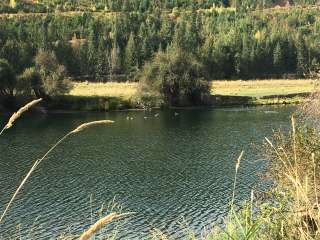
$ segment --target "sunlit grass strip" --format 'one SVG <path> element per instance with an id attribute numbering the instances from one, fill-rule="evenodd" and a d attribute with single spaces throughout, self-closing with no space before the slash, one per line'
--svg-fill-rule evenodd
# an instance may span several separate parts
<path id="1" fill-rule="evenodd" d="M 3 220 L 7 212 L 15 199 L 17 195 L 25 184 L 26 182 L 35 170 L 40 163 L 57 147 L 67 138 L 72 135 L 84 130 L 88 128 L 100 125 L 106 125 L 114 123 L 113 121 L 109 120 L 102 120 L 100 121 L 96 121 L 85 123 L 79 126 L 70 132 L 68 133 L 55 143 L 40 159 L 36 160 L 27 174 L 23 179 L 22 181 L 14 193 L 12 197 L 6 207 L 0 218 L 0 225 Z"/>
<path id="2" fill-rule="evenodd" d="M 73 84 L 73 88 L 68 95 L 75 96 L 89 96 L 110 97 L 118 97 L 127 100 L 129 99 L 137 93 L 138 88 L 138 84 L 136 83 L 131 83 L 127 82 L 121 83 L 113 82 L 109 82 L 107 83 L 75 83 Z"/>
<path id="3" fill-rule="evenodd" d="M 316 80 L 310 79 L 270 79 L 266 80 L 245 80 L 247 81 L 239 80 L 218 80 L 212 81 L 211 93 L 217 95 L 243 96 L 256 97 L 258 98 L 266 96 L 277 95 L 284 95 L 302 93 L 309 93 L 313 92 L 316 85 Z"/>
<path id="4" fill-rule="evenodd" d="M 269 80 L 248 80 L 244 81 L 240 80 L 219 80 L 211 81 L 211 94 L 216 95 L 244 96 L 255 97 L 260 97 L 274 95 L 282 95 L 313 92 L 316 82 L 314 79 L 296 79 L 292 80 L 286 79 L 271 79 Z M 138 87 L 138 83 L 130 82 L 124 82 L 120 83 L 116 82 L 98 83 L 91 83 L 87 82 L 83 83 L 74 82 L 73 86 L 74 86 L 69 95 L 74 96 L 88 96 L 111 97 L 119 97 L 125 99 L 129 99 L 137 93 Z"/>
<path id="5" fill-rule="evenodd" d="M 239 156 L 237 160 L 236 166 L 235 169 L 235 174 L 234 179 L 233 190 L 231 204 L 231 208 L 233 207 L 235 198 L 235 194 L 236 186 L 238 171 L 240 167 L 240 165 L 244 152 L 245 151 L 242 151 Z"/>

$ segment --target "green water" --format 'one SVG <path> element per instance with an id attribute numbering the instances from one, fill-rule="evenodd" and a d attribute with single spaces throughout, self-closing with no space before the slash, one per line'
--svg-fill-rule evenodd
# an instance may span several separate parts
<path id="1" fill-rule="evenodd" d="M 226 215 L 231 196 L 235 162 L 242 149 L 245 153 L 241 166 L 236 192 L 237 202 L 248 199 L 252 188 L 261 189 L 261 180 L 255 174 L 265 169 L 266 163 L 257 151 L 264 137 L 272 135 L 272 129 L 288 127 L 293 107 L 260 107 L 253 108 L 180 110 L 178 115 L 173 111 L 150 112 L 86 113 L 34 115 L 25 116 L 17 122 L 14 128 L 4 134 L 0 139 L 0 210 L 2 211 L 19 182 L 34 160 L 46 152 L 51 145 L 68 131 L 84 122 L 103 119 L 111 119 L 115 121 L 114 125 L 89 129 L 69 138 L 43 162 L 19 195 L 3 224 L 0 227 L 0 239 L 21 234 L 27 239 L 48 239 L 65 232 L 80 234 L 86 227 L 99 218 L 99 209 L 106 215 L 109 203 L 113 200 L 120 205 L 124 211 L 137 212 L 132 217 L 108 226 L 101 232 L 105 234 L 117 232 L 117 239 L 146 239 L 150 234 L 150 230 L 157 228 L 176 239 L 183 238 L 190 229 L 199 234 L 213 225 L 222 223 L 222 219 Z M 0 121 L 3 125 L 6 116 L 1 116 Z M 128 115 L 134 119 L 127 120 Z"/>

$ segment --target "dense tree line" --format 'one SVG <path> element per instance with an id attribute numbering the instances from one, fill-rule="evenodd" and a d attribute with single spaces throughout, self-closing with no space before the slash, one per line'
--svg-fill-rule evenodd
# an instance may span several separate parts
<path id="1" fill-rule="evenodd" d="M 7 12 L 13 13 L 22 12 L 43 12 L 41 13 L 60 11 L 95 11 L 124 12 L 133 12 L 131 11 L 140 12 L 153 11 L 157 9 L 167 10 L 171 10 L 175 8 L 186 9 L 190 10 L 193 9 L 208 9 L 216 6 L 257 9 L 272 7 L 278 5 L 283 5 L 284 1 L 278 0 L 246 0 L 242 1 L 232 0 L 201 0 L 197 1 L 191 0 L 39 0 L 35 1 L 29 0 L 4 0 L 0 5 L 0 12 L 4 13 Z M 294 5 L 300 5 L 315 4 L 317 0 L 288 0 L 289 4 Z"/>
<path id="2" fill-rule="evenodd" d="M 15 18 L 3 18 L 0 23 L 0 58 L 5 59 L 14 67 L 14 71 L 18 74 L 22 73 L 25 69 L 34 65 L 33 59 L 40 50 L 53 51 L 59 62 L 66 67 L 66 72 L 71 76 L 89 76 L 91 80 L 100 80 L 110 78 L 119 75 L 125 75 L 132 79 L 137 71 L 159 51 L 164 51 L 168 48 L 177 47 L 196 56 L 204 66 L 205 72 L 210 79 L 249 78 L 260 78 L 270 76 L 281 76 L 288 73 L 302 75 L 318 67 L 320 58 L 319 38 L 320 30 L 319 11 L 294 10 L 290 12 L 275 14 L 221 12 L 216 11 L 201 13 L 195 11 L 187 13 L 164 14 L 159 11 L 151 13 L 132 13 L 116 15 L 111 17 L 102 15 L 96 16 L 91 13 L 86 12 L 82 14 L 69 16 L 52 15 Z"/>
<path id="3" fill-rule="evenodd" d="M 149 12 L 130 12 L 114 14 L 95 14 L 91 12 L 84 12 L 76 14 L 52 14 L 10 17 L 2 17 L 0 24 L 0 95 L 28 94 L 32 92 L 38 97 L 46 98 L 50 96 L 63 94 L 69 90 L 70 86 L 65 76 L 86 78 L 91 81 L 102 81 L 121 77 L 131 80 L 140 79 L 143 97 L 158 95 L 168 105 L 201 104 L 206 102 L 211 91 L 205 79 L 242 79 L 272 77 L 282 77 L 285 73 L 300 76 L 319 69 L 320 55 L 319 41 L 320 27 L 320 11 L 296 9 L 291 11 L 266 13 L 260 12 L 249 12 L 245 10 L 215 9 L 204 11 L 197 10 L 164 12 L 159 8 Z"/>

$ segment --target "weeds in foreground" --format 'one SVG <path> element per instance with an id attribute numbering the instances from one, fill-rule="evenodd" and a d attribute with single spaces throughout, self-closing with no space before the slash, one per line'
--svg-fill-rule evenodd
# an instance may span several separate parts
<path id="1" fill-rule="evenodd" d="M 22 114 L 26 112 L 31 108 L 37 104 L 42 101 L 41 97 L 40 99 L 34 100 L 30 102 L 24 106 L 22 107 L 16 112 L 12 115 L 7 123 L 4 127 L 0 132 L 0 136 L 2 135 L 4 131 L 12 127 L 15 122 L 20 118 Z"/>
<path id="2" fill-rule="evenodd" d="M 88 240 L 97 232 L 107 224 L 114 220 L 116 220 L 127 216 L 133 214 L 131 213 L 126 213 L 120 214 L 114 213 L 110 213 L 110 214 L 102 218 L 96 222 L 96 223 L 89 227 L 89 229 L 84 232 L 80 237 L 79 240 Z"/>
<path id="3" fill-rule="evenodd" d="M 226 221 L 225 227 L 217 230 L 205 239 L 209 240 L 222 239 L 234 240 L 243 239 L 247 240 L 254 239 L 299 239 L 304 240 L 315 239 L 319 239 L 320 235 L 319 230 L 320 222 L 319 193 L 320 175 L 319 171 L 320 161 L 320 137 L 319 132 L 312 128 L 302 125 L 298 125 L 292 116 L 292 129 L 289 134 L 284 134 L 280 132 L 275 132 L 273 140 L 266 139 L 265 145 L 270 166 L 269 172 L 274 180 L 274 186 L 263 199 L 256 199 L 252 193 L 251 201 L 242 205 L 240 211 L 236 212 L 232 206 L 232 210 Z"/>
<path id="4" fill-rule="evenodd" d="M 102 120 L 100 121 L 96 121 L 83 124 L 77 127 L 77 128 L 70 132 L 65 135 L 54 144 L 41 158 L 36 160 L 16 190 L 13 195 L 6 207 L 0 218 L 0 225 L 10 207 L 17 195 L 31 175 L 42 161 L 57 147 L 66 139 L 70 136 L 90 127 L 101 125 L 109 124 L 113 123 L 113 121 L 107 120 Z"/>

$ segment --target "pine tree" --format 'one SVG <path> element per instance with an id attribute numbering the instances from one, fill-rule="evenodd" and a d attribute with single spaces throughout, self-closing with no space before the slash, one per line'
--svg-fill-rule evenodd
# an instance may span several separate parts
<path id="1" fill-rule="evenodd" d="M 39 30 L 39 36 L 40 36 L 38 44 L 39 48 L 44 49 L 42 50 L 47 50 L 51 49 L 51 41 L 49 41 L 48 30 L 48 25 L 46 21 L 44 21 L 41 26 Z"/>
<path id="2" fill-rule="evenodd" d="M 127 74 L 131 72 L 133 68 L 138 66 L 137 51 L 135 40 L 135 37 L 133 33 L 131 33 L 125 50 L 125 55 L 124 59 L 125 67 Z"/>
<path id="3" fill-rule="evenodd" d="M 141 62 L 143 62 L 150 59 L 152 57 L 153 53 L 151 42 L 149 37 L 147 35 L 147 37 L 143 39 L 142 47 L 141 52 L 143 57 L 143 61 Z"/>
<path id="4" fill-rule="evenodd" d="M 171 20 L 167 18 L 165 18 L 161 20 L 163 21 L 162 22 L 160 31 L 159 35 L 160 33 L 161 44 L 163 49 L 167 49 L 165 48 L 171 43 L 173 35 L 173 24 Z"/>
<path id="5" fill-rule="evenodd" d="M 16 66 L 14 67 L 14 71 L 18 72 L 22 69 L 18 69 L 21 67 L 19 63 L 20 61 L 20 49 L 21 49 L 18 42 L 17 41 L 12 39 L 8 39 L 0 50 L 1 50 L 0 54 L 2 59 L 3 58 L 6 59 L 12 66 Z"/>
<path id="6" fill-rule="evenodd" d="M 88 73 L 94 77 L 95 79 L 96 77 L 96 70 L 97 56 L 99 40 L 98 35 L 99 33 L 97 25 L 94 23 L 93 22 L 90 26 L 90 31 L 88 39 L 88 52 L 87 50 L 88 58 Z"/>
<path id="7" fill-rule="evenodd" d="M 138 34 L 139 43 L 141 43 L 136 46 L 138 47 L 139 45 L 139 64 L 140 66 L 143 65 L 144 61 L 148 59 L 149 59 L 152 54 L 151 45 L 149 39 L 149 33 L 147 28 L 144 22 L 141 23 Z"/>
<path id="8" fill-rule="evenodd" d="M 283 72 L 284 61 L 281 46 L 279 42 L 277 42 L 276 46 L 273 53 L 273 65 L 276 73 L 279 74 Z"/>
<path id="9" fill-rule="evenodd" d="M 254 43 L 251 47 L 250 54 L 250 71 L 252 75 L 252 77 L 255 77 L 257 74 L 257 69 L 256 64 L 257 60 L 256 51 L 256 47 Z"/>
<path id="10" fill-rule="evenodd" d="M 185 48 L 192 52 L 196 52 L 200 43 L 199 31 L 202 29 L 198 29 L 197 23 L 196 13 L 194 11 L 192 14 L 190 25 L 189 23 L 186 30 L 185 39 L 186 43 L 185 44 Z"/>
<path id="11" fill-rule="evenodd" d="M 132 3 L 128 0 L 124 0 L 126 1 L 123 1 L 122 11 L 127 12 L 131 11 L 132 9 L 131 10 Z"/>
<path id="12" fill-rule="evenodd" d="M 297 53 L 297 72 L 299 75 L 303 75 L 306 71 L 307 65 L 307 51 L 305 41 L 302 35 L 303 34 L 299 34 L 296 45 Z"/>
<path id="13" fill-rule="evenodd" d="M 121 58 L 120 49 L 118 44 L 117 41 L 114 41 L 113 46 L 110 57 L 111 69 L 112 73 L 115 74 L 119 74 L 121 71 Z"/>
<path id="14" fill-rule="evenodd" d="M 245 78 L 248 78 L 250 74 L 250 68 L 249 70 L 250 64 L 250 53 L 251 51 L 250 46 L 250 42 L 247 35 L 244 35 L 243 39 L 242 40 L 242 44 L 241 61 L 241 76 Z"/>
<path id="15" fill-rule="evenodd" d="M 201 54 L 203 57 L 203 61 L 204 65 L 206 68 L 206 72 L 208 72 L 211 78 L 215 78 L 216 77 L 215 75 L 217 70 L 215 66 L 215 60 L 213 56 L 213 48 L 214 40 L 212 36 L 208 36 L 205 41 L 201 49 Z"/>
<path id="16" fill-rule="evenodd" d="M 180 48 L 184 50 L 188 50 L 189 51 L 191 49 L 188 49 L 188 44 L 186 43 L 186 39 L 187 40 L 185 35 L 186 33 L 186 23 L 187 22 L 183 21 L 177 24 L 176 23 L 175 31 L 174 29 L 175 33 L 173 39 L 173 45 L 178 48 Z"/>
<path id="17" fill-rule="evenodd" d="M 96 79 L 100 80 L 105 76 L 108 74 L 108 68 L 107 53 L 107 49 L 105 45 L 105 41 L 103 37 L 101 37 L 103 36 L 99 37 L 99 40 L 97 52 L 97 61 L 95 65 L 95 75 Z"/>

